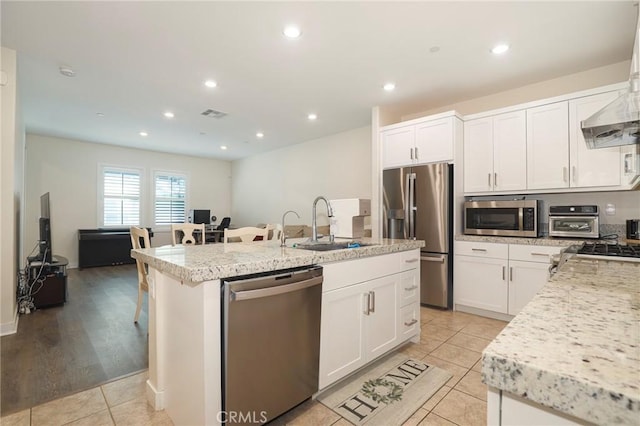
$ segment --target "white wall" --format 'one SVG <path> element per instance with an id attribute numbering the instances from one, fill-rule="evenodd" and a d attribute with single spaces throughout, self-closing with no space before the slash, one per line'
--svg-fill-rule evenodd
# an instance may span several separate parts
<path id="1" fill-rule="evenodd" d="M 312 203 L 316 196 L 323 195 L 329 199 L 356 198 L 371 198 L 371 127 L 367 126 L 239 160 L 232 162 L 232 223 L 237 226 L 254 226 L 259 223 L 280 223 L 283 213 L 291 208 L 300 214 L 301 220 L 291 214 L 287 216 L 287 224 L 311 224 Z M 324 203 L 318 202 L 318 225 L 328 225 Z"/>
<path id="2" fill-rule="evenodd" d="M 404 121 L 454 109 L 463 115 L 467 115 L 538 100 L 571 93 L 626 81 L 629 79 L 631 61 L 624 61 L 605 66 L 536 83 L 482 97 L 454 102 L 448 102 L 444 105 L 436 107 L 423 111 L 404 115 L 400 121 Z"/>
<path id="3" fill-rule="evenodd" d="M 143 169 L 142 226 L 149 226 L 153 228 L 155 235 L 151 242 L 155 246 L 171 243 L 170 235 L 167 229 L 163 231 L 153 226 L 152 205 L 152 178 L 154 169 L 184 173 L 188 176 L 187 208 L 208 209 L 219 218 L 230 213 L 230 186 L 231 162 L 225 161 L 140 150 L 32 134 L 27 134 L 26 145 L 25 236 L 23 260 L 38 241 L 38 219 L 40 215 L 40 195 L 50 191 L 52 240 L 53 253 L 67 257 L 71 267 L 76 267 L 78 260 L 77 229 L 90 229 L 98 227 L 98 186 L 99 168 L 102 164 Z"/>
<path id="4" fill-rule="evenodd" d="M 16 52 L 12 50 L 2 47 L 0 52 L 2 73 L 2 84 L 0 88 L 1 145 L 0 150 L 0 199 L 1 203 L 0 218 L 0 335 L 15 333 L 17 326 L 16 294 L 18 261 L 17 256 L 17 247 L 19 246 L 18 229 L 20 213 L 21 179 L 15 177 L 21 169 L 22 129 L 17 111 L 17 89 Z"/>

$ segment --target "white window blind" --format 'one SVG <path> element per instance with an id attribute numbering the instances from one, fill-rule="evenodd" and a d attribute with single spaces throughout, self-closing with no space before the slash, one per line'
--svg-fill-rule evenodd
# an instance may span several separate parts
<path id="1" fill-rule="evenodd" d="M 161 173 L 156 173 L 155 178 L 155 193 L 154 212 L 156 225 L 168 225 L 174 223 L 185 223 L 185 209 L 186 203 L 185 199 L 186 193 L 186 180 L 184 176 L 180 176 Z"/>
<path id="2" fill-rule="evenodd" d="M 140 174 L 132 171 L 103 170 L 103 226 L 131 225 L 139 225 L 140 219 Z"/>

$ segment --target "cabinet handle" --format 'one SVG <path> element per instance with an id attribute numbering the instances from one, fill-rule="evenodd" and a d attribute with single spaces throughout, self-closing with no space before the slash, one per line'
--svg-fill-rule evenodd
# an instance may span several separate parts
<path id="1" fill-rule="evenodd" d="M 497 187 L 498 185 L 497 177 L 497 173 L 498 172 L 494 173 L 494 187 Z"/>
<path id="2" fill-rule="evenodd" d="M 473 248 L 470 250 L 474 251 L 483 252 L 487 252 L 487 250 L 485 249 L 481 249 Z"/>
<path id="3" fill-rule="evenodd" d="M 363 294 L 364 298 L 364 307 L 365 305 L 364 314 L 366 315 L 370 315 L 370 292 Z"/>
<path id="4" fill-rule="evenodd" d="M 513 281 L 513 267 L 509 267 L 509 281 Z"/>
<path id="5" fill-rule="evenodd" d="M 503 282 L 505 280 L 505 276 L 506 268 L 505 266 L 502 266 L 502 278 Z"/>
<path id="6" fill-rule="evenodd" d="M 567 167 L 563 167 L 563 181 L 566 182 L 567 182 Z"/>
<path id="7" fill-rule="evenodd" d="M 531 255 L 534 256 L 543 256 L 547 257 L 550 255 L 543 253 L 532 252 Z"/>
<path id="8" fill-rule="evenodd" d="M 414 159 L 413 148 L 410 148 L 410 159 L 412 160 Z"/>
<path id="9" fill-rule="evenodd" d="M 418 288 L 418 286 L 414 285 L 413 286 L 404 288 L 406 292 L 407 291 L 411 291 L 414 290 Z"/>
<path id="10" fill-rule="evenodd" d="M 576 166 L 572 166 L 572 179 L 575 184 L 576 182 Z"/>
<path id="11" fill-rule="evenodd" d="M 404 322 L 404 325 L 407 326 L 411 326 L 417 323 L 417 319 L 413 318 L 415 319 L 412 319 L 412 320 L 408 322 Z"/>
<path id="12" fill-rule="evenodd" d="M 491 188 L 491 173 L 488 173 L 488 184 L 490 190 Z"/>
<path id="13" fill-rule="evenodd" d="M 370 291 L 369 294 L 370 294 L 369 303 L 370 303 L 369 308 L 369 312 L 374 313 L 375 311 L 375 293 L 374 291 Z"/>
<path id="14" fill-rule="evenodd" d="M 416 147 L 414 148 L 415 152 L 415 159 L 417 160 L 419 159 L 418 148 L 419 147 Z"/>
<path id="15" fill-rule="evenodd" d="M 417 258 L 413 258 L 411 259 L 405 260 L 405 263 L 414 263 L 419 261 L 419 259 Z"/>

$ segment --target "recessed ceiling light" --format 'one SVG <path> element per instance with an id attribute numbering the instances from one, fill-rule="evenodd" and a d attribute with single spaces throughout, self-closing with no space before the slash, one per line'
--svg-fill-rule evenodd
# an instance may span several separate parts
<path id="1" fill-rule="evenodd" d="M 492 53 L 498 55 L 498 54 L 502 54 L 508 51 L 509 49 L 509 45 L 507 44 L 499 44 L 495 46 L 491 49 L 491 51 Z"/>
<path id="2" fill-rule="evenodd" d="M 433 46 L 428 50 L 432 53 L 437 53 L 440 49 L 440 47 L 438 46 Z"/>
<path id="3" fill-rule="evenodd" d="M 163 114 L 165 116 L 163 117 L 170 118 L 174 118 L 174 113 L 169 111 L 168 111 Z"/>
<path id="4" fill-rule="evenodd" d="M 383 89 L 386 91 L 393 91 L 395 88 L 395 84 L 391 82 L 384 84 Z"/>
<path id="5" fill-rule="evenodd" d="M 63 75 L 67 77 L 74 77 L 75 75 L 75 71 L 70 67 L 66 66 L 62 66 L 59 68 L 59 72 Z"/>
<path id="6" fill-rule="evenodd" d="M 144 137 L 148 136 L 148 133 L 145 131 L 140 131 L 139 134 L 140 136 Z"/>
<path id="7" fill-rule="evenodd" d="M 259 133 L 256 133 L 256 137 L 259 138 L 263 138 L 264 136 L 265 135 L 261 132 L 257 132 Z"/>
<path id="8" fill-rule="evenodd" d="M 226 150 L 227 150 L 227 146 L 223 145 L 219 147 L 221 148 L 219 149 Z"/>
<path id="9" fill-rule="evenodd" d="M 284 28 L 283 33 L 286 37 L 294 39 L 300 37 L 301 33 L 301 31 L 298 27 L 294 26 L 291 25 Z"/>
<path id="10" fill-rule="evenodd" d="M 217 82 L 213 80 L 206 80 L 204 83 L 206 87 L 213 88 L 217 87 Z"/>
<path id="11" fill-rule="evenodd" d="M 105 115 L 104 113 L 98 112 L 95 114 L 99 117 L 104 117 Z"/>
<path id="12" fill-rule="evenodd" d="M 308 114 L 308 119 L 311 120 L 315 120 L 317 119 L 317 115 L 315 113 L 312 113 Z"/>

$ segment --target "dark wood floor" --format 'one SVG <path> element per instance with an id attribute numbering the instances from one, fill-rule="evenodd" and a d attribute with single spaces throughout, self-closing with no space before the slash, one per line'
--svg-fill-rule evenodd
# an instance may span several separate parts
<path id="1" fill-rule="evenodd" d="M 17 334 L 1 337 L 1 380 L 0 413 L 5 415 L 105 383 L 114 379 L 148 368 L 148 347 L 147 336 L 148 324 L 146 295 L 138 325 L 133 322 L 137 298 L 137 276 L 135 265 L 118 266 L 68 270 L 68 301 L 62 306 L 39 309 L 27 315 L 20 315 Z"/>

